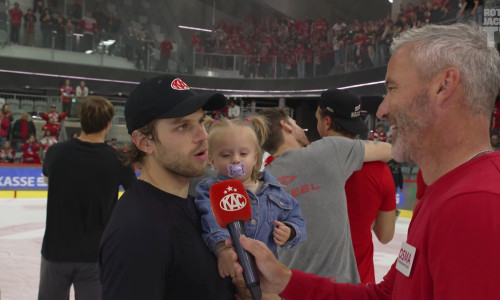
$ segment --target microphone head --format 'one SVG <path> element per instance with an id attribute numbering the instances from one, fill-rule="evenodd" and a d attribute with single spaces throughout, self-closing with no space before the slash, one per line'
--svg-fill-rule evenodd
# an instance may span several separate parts
<path id="1" fill-rule="evenodd" d="M 211 205 L 211 207 L 217 222 L 222 228 L 227 228 L 227 224 L 237 221 L 247 222 L 251 217 L 252 213 L 251 206 L 249 202 L 249 197 L 244 186 L 240 180 L 227 180 L 215 183 L 210 187 L 209 194 Z"/>

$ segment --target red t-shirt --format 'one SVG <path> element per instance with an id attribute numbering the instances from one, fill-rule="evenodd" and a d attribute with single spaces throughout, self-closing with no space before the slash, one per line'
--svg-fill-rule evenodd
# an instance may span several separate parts
<path id="1" fill-rule="evenodd" d="M 171 51 L 173 48 L 173 44 L 169 41 L 170 42 L 164 41 L 160 44 L 161 52 L 161 56 L 164 57 L 168 57 L 168 59 L 171 55 Z"/>
<path id="2" fill-rule="evenodd" d="M 27 139 L 28 137 L 28 122 L 23 120 L 22 119 L 21 123 L 20 138 L 23 139 Z"/>
<path id="3" fill-rule="evenodd" d="M 10 21 L 11 25 L 15 25 L 20 26 L 22 22 L 22 20 L 23 12 L 20 10 L 10 9 L 9 12 L 10 17 Z"/>
<path id="4" fill-rule="evenodd" d="M 500 179 L 500 151 L 483 155 L 450 171 L 428 187 L 424 196 L 416 209 L 408 230 L 408 237 L 406 242 L 416 248 L 409 278 L 395 268 L 395 263 L 380 284 L 360 284 L 356 285 L 333 283 L 328 279 L 294 270 L 291 280 L 280 296 L 289 300 L 298 299 L 302 300 L 313 299 L 348 299 L 371 300 L 375 299 L 394 300 L 415 300 L 419 299 L 434 300 L 440 299 L 467 300 L 474 299 L 495 300 L 499 298 L 498 291 L 500 256 L 498 252 L 500 245 L 500 223 L 497 216 L 500 211 L 500 191 L 498 183 Z"/>
<path id="5" fill-rule="evenodd" d="M 353 173 L 346 183 L 345 188 L 352 241 L 359 274 L 362 283 L 375 282 L 375 275 L 373 259 L 373 253 L 374 251 L 372 239 L 371 227 L 377 215 L 378 211 L 392 211 L 396 209 L 395 186 L 391 171 L 387 164 L 382 162 L 369 162 L 363 164 L 361 169 Z"/>
<path id="6" fill-rule="evenodd" d="M 8 138 L 10 125 L 10 121 L 8 117 L 4 117 L 0 122 L 0 137 L 4 138 Z"/>

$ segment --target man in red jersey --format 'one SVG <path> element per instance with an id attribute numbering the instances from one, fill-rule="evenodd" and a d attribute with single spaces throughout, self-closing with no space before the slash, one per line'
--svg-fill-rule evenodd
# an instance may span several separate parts
<path id="1" fill-rule="evenodd" d="M 254 255 L 261 274 L 260 280 L 262 292 L 279 293 L 284 299 L 424 299 L 428 300 L 439 299 L 467 300 L 472 299 L 498 299 L 498 290 L 500 259 L 498 252 L 500 248 L 500 225 L 497 215 L 500 210 L 500 153 L 492 149 L 489 139 L 489 125 L 494 102 L 500 83 L 500 58 L 496 49 L 488 47 L 486 33 L 477 26 L 459 23 L 451 25 L 430 25 L 402 32 L 391 45 L 393 54 L 387 67 L 386 82 L 387 94 L 376 115 L 394 128 L 392 153 L 395 160 L 416 163 L 422 171 L 423 179 L 428 186 L 416 209 L 408 231 L 407 241 L 403 243 L 397 259 L 380 284 L 356 285 L 333 283 L 328 279 L 290 269 L 277 262 L 269 250 L 262 243 L 243 237 L 241 241 L 244 248 Z M 459 133 L 458 138 L 449 132 Z"/>

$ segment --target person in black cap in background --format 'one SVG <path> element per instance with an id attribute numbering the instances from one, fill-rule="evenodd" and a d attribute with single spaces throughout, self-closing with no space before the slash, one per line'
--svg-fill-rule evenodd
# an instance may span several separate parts
<path id="1" fill-rule="evenodd" d="M 355 140 L 334 136 L 327 136 L 320 126 L 322 122 L 318 111 L 318 132 L 324 137 L 306 147 L 308 142 L 303 131 L 282 108 L 261 109 L 260 114 L 266 117 L 270 130 L 268 138 L 263 145 L 264 149 L 273 155 L 274 159 L 266 168 L 300 204 L 302 214 L 307 223 L 306 229 L 307 239 L 292 250 L 277 250 L 280 261 L 290 267 L 333 279 L 339 282 L 360 283 L 352 245 L 344 186 L 351 173 L 361 168 L 363 161 L 386 160 L 391 159 L 391 147 L 388 143 Z M 360 108 L 359 99 L 345 96 L 335 96 L 335 94 L 346 94 L 337 90 L 330 90 L 321 96 L 320 106 L 324 102 L 336 104 L 327 107 L 340 123 L 359 128 L 366 128 L 360 118 Z"/>
<path id="2" fill-rule="evenodd" d="M 234 287 L 229 278 L 219 278 L 216 259 L 202 239 L 201 222 L 192 198 L 188 196 L 189 180 L 204 173 L 207 157 L 207 133 L 202 124 L 205 117 L 205 110 L 214 110 L 224 107 L 226 99 L 222 94 L 195 94 L 180 78 L 164 75 L 142 81 L 130 94 L 125 106 L 125 116 L 127 128 L 132 140 L 131 148 L 127 153 L 130 162 L 135 162 L 143 170 L 138 179 L 122 196 L 112 215 L 101 240 L 99 261 L 103 289 L 102 300 L 146 299 L 150 300 L 171 299 L 234 299 Z"/>
<path id="3" fill-rule="evenodd" d="M 360 170 L 353 172 L 345 184 L 349 221 L 354 252 L 359 275 L 362 283 L 375 282 L 375 273 L 373 259 L 372 227 L 377 238 L 381 243 L 385 244 L 392 240 L 395 230 L 396 210 L 395 187 L 391 172 L 386 163 L 379 161 L 365 162 Z M 318 131 L 322 137 L 329 136 L 339 136 L 354 139 L 358 136 L 363 136 L 368 132 L 368 128 L 357 112 L 353 111 L 350 116 L 339 111 L 343 106 L 349 103 L 356 108 L 360 105 L 360 101 L 355 95 L 339 90 L 330 90 L 322 94 L 316 114 Z"/>

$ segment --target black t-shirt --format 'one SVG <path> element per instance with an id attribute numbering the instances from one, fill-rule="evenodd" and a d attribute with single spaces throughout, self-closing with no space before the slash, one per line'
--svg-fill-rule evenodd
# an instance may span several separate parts
<path id="1" fill-rule="evenodd" d="M 219 278 L 216 259 L 201 238 L 201 220 L 195 208 L 192 198 L 185 199 L 162 191 L 139 179 L 125 192 L 116 207 L 102 237 L 99 253 L 99 260 L 103 295 L 102 300 L 146 299 L 150 300 L 171 299 L 212 299 L 217 300 L 234 299 L 234 288 L 230 280 Z"/>
<path id="2" fill-rule="evenodd" d="M 103 143 L 87 143 L 75 138 L 68 141 L 56 144 L 48 149 L 44 160 L 42 173 L 49 178 L 47 209 L 46 228 L 42 246 L 42 256 L 49 261 L 72 262 L 97 262 L 98 256 L 98 248 L 101 236 L 106 224 L 117 201 L 120 184 L 127 188 L 136 180 L 135 172 L 131 166 L 127 166 L 119 159 L 120 153 L 111 147 Z"/>

